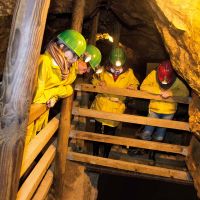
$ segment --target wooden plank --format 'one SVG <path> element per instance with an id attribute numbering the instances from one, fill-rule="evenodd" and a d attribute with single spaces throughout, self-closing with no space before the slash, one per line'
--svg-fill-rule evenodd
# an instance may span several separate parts
<path id="1" fill-rule="evenodd" d="M 26 152 L 24 152 L 23 160 L 20 175 L 20 177 L 25 173 L 28 168 L 32 163 L 37 156 L 48 142 L 58 128 L 59 122 L 59 115 L 58 115 L 52 119 L 31 141 L 28 146 L 26 150 Z"/>
<path id="2" fill-rule="evenodd" d="M 17 199 L 15 200 L 30 200 L 36 190 L 46 172 L 53 160 L 55 156 L 56 149 L 52 144 L 47 150 L 38 163 L 30 174 L 22 185 L 17 194 Z"/>
<path id="3" fill-rule="evenodd" d="M 180 97 L 176 96 L 165 99 L 163 98 L 159 95 L 151 94 L 147 92 L 138 90 L 134 90 L 124 89 L 119 88 L 107 87 L 95 86 L 91 84 L 78 84 L 75 86 L 75 90 L 80 91 L 80 90 L 83 91 L 101 93 L 112 94 L 124 96 L 129 97 L 139 98 L 144 99 L 151 99 L 164 101 L 169 102 L 176 102 L 178 103 L 189 104 L 190 100 L 190 98 L 188 97 Z"/>
<path id="4" fill-rule="evenodd" d="M 92 164 L 92 165 L 96 165 L 113 168 L 123 170 L 135 172 L 145 174 L 154 175 L 158 176 L 167 177 L 173 179 L 185 180 L 186 181 L 191 180 L 191 178 L 188 172 L 184 171 L 166 168 L 159 167 L 155 166 L 143 165 L 145 164 L 132 163 L 124 161 L 117 160 L 99 157 L 83 154 L 82 153 L 68 152 L 68 154 L 67 158 L 70 160 L 75 161 Z"/>
<path id="5" fill-rule="evenodd" d="M 50 170 L 48 170 L 45 176 L 36 192 L 32 199 L 33 200 L 45 200 L 45 199 L 52 184 L 53 180 L 53 172 Z"/>
<path id="6" fill-rule="evenodd" d="M 77 138 L 79 139 L 93 141 L 102 142 L 119 145 L 122 145 L 130 147 L 135 147 L 149 149 L 154 150 L 167 152 L 180 154 L 183 155 L 187 155 L 188 151 L 188 148 L 185 146 L 175 145 L 171 144 L 148 141 L 130 138 L 121 137 L 117 136 L 113 136 L 104 134 L 100 134 L 89 132 L 75 130 L 71 130 L 70 135 L 71 138 Z"/>
<path id="7" fill-rule="evenodd" d="M 47 110 L 46 104 L 32 104 L 30 108 L 29 118 L 28 125 L 32 123 L 34 121 L 40 116 Z"/>
<path id="8" fill-rule="evenodd" d="M 75 0 L 73 5 L 72 20 L 72 26 L 71 28 L 79 32 L 83 31 L 82 30 L 82 27 L 84 14 L 85 0 Z"/>
<path id="9" fill-rule="evenodd" d="M 50 0 L 17 0 L 15 3 L 15 10 L 12 19 L 12 26 L 10 31 L 10 35 L 2 83 L 0 101 L 1 108 L 0 111 L 1 120 L 0 135 L 0 175 L 1 179 L 0 184 L 0 200 L 15 200 L 16 198 L 18 188 L 23 152 L 25 137 L 28 121 L 28 113 L 30 108 L 32 93 L 34 78 L 36 71 L 37 62 L 39 57 L 42 41 Z"/>
<path id="10" fill-rule="evenodd" d="M 138 124 L 149 125 L 158 127 L 162 127 L 175 129 L 189 131 L 189 125 L 187 122 L 183 122 L 171 120 L 159 119 L 147 117 L 133 115 L 123 114 L 119 114 L 115 113 L 98 111 L 90 109 L 80 108 L 74 107 L 72 111 L 72 114 L 82 116 L 90 117 L 95 118 L 99 118 L 112 120 L 116 121 L 132 123 Z"/>
<path id="11" fill-rule="evenodd" d="M 65 175 L 64 177 L 66 166 L 67 149 L 68 143 L 69 135 L 71 127 L 71 114 L 73 98 L 73 94 L 72 96 L 65 98 L 62 103 L 61 113 L 61 117 L 60 119 L 58 135 L 57 144 L 56 154 L 55 163 L 55 168 L 54 172 L 55 182 L 56 199 L 62 199 L 64 185 L 64 181 Z"/>

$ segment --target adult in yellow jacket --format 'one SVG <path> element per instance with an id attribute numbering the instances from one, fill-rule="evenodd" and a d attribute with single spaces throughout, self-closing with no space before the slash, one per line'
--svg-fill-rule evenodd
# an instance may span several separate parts
<path id="1" fill-rule="evenodd" d="M 169 60 L 161 62 L 155 71 L 154 69 L 145 79 L 141 85 L 140 90 L 146 91 L 150 93 L 159 95 L 164 98 L 166 98 L 174 96 L 180 96 L 185 97 L 189 95 L 189 92 L 187 88 L 180 79 L 176 76 L 174 71 Z M 177 103 L 165 102 L 166 101 L 151 100 L 149 106 L 149 117 L 164 119 L 172 119 L 177 109 Z M 145 126 L 144 130 L 143 131 L 140 135 L 141 139 L 147 140 L 151 140 L 153 139 L 157 141 L 161 141 L 165 138 L 166 129 L 164 128 L 157 127 L 155 133 L 153 133 L 155 127 L 151 126 Z"/>
<path id="2" fill-rule="evenodd" d="M 118 88 L 126 88 L 136 90 L 139 84 L 139 83 L 134 74 L 132 69 L 123 66 L 125 62 L 125 54 L 122 48 L 114 48 L 111 52 L 110 56 L 110 60 L 111 66 L 104 68 L 102 73 L 93 75 L 92 85 L 104 86 Z M 105 94 L 98 94 L 95 98 L 94 102 L 92 104 L 91 109 L 108 112 L 115 113 L 124 113 L 125 109 L 125 105 L 124 103 L 125 97 L 121 96 Z M 110 120 L 102 119 L 95 119 L 95 132 L 100 133 L 114 135 L 116 129 L 120 122 Z M 104 151 L 103 156 L 108 157 L 111 148 L 111 144 L 104 144 Z M 98 156 L 99 152 L 99 146 L 100 144 L 95 142 L 93 146 L 93 154 Z"/>
<path id="3" fill-rule="evenodd" d="M 73 93 L 73 88 L 69 85 L 75 80 L 77 71 L 79 72 L 81 64 L 76 60 L 85 52 L 86 46 L 86 42 L 83 36 L 78 32 L 70 29 L 64 31 L 57 36 L 57 38 L 49 43 L 46 50 L 44 54 L 40 56 L 38 66 L 38 71 L 36 79 L 36 85 L 33 103 L 37 103 L 46 104 L 48 108 L 53 107 L 58 98 L 63 98 L 69 96 Z M 28 144 L 37 132 L 47 123 L 48 119 L 49 111 L 47 111 L 33 124 L 29 125 L 25 144 Z"/>

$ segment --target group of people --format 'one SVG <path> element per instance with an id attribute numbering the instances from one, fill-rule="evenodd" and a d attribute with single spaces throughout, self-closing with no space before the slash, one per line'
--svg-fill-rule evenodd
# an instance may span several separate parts
<path id="1" fill-rule="evenodd" d="M 189 92 L 187 88 L 184 84 L 176 75 L 169 60 L 165 60 L 158 65 L 158 67 L 149 74 L 147 76 L 142 83 L 139 90 L 145 91 L 149 93 L 158 95 L 165 99 L 175 96 L 180 96 L 185 97 L 189 95 Z M 132 69 L 125 66 L 125 61 L 126 59 L 125 54 L 122 48 L 114 48 L 111 52 L 109 60 L 110 60 L 110 65 L 105 67 L 103 71 L 99 76 L 95 75 L 93 77 L 92 84 L 97 85 L 102 87 L 107 86 L 107 87 L 124 88 L 131 90 L 137 90 L 139 85 L 138 81 L 134 74 Z M 92 104 L 91 108 L 100 111 L 115 113 L 124 113 L 125 109 L 125 102 L 124 104 L 125 97 L 121 96 L 112 95 L 106 94 L 98 94 Z M 151 100 L 149 106 L 149 112 L 148 117 L 163 119 L 172 119 L 177 109 L 177 103 L 163 101 L 161 100 Z M 166 128 L 150 126 L 145 126 L 144 130 L 139 134 L 139 138 L 145 140 L 163 141 L 166 133 Z M 102 119 L 95 119 L 95 132 L 104 134 L 115 135 L 116 128 L 119 124 L 119 121 L 114 121 Z M 103 157 L 108 157 L 111 148 L 111 144 L 104 144 Z M 95 142 L 93 145 L 93 155 L 99 155 L 99 149 L 100 143 Z"/>
<path id="2" fill-rule="evenodd" d="M 64 98 L 71 95 L 73 93 L 73 89 L 71 85 L 76 78 L 76 74 L 81 74 L 86 73 L 90 67 L 96 72 L 93 76 L 92 83 L 94 85 L 104 87 L 126 88 L 130 90 L 137 90 L 139 86 L 139 82 L 135 76 L 132 69 L 125 65 L 126 57 L 124 50 L 120 47 L 113 48 L 109 57 L 109 65 L 98 70 L 101 62 L 101 53 L 98 48 L 93 45 L 87 45 L 83 36 L 79 32 L 69 29 L 71 30 L 66 30 L 58 35 L 57 38 L 49 43 L 44 54 L 40 56 L 38 66 L 38 71 L 36 79 L 36 85 L 33 99 L 33 103 L 37 103 L 46 104 L 48 108 L 53 107 L 59 98 Z M 148 75 L 140 86 L 140 90 L 146 91 L 150 93 L 159 95 L 164 98 L 167 98 L 173 96 L 188 96 L 189 94 L 188 89 L 176 75 L 169 60 L 161 62 L 159 66 Z M 91 109 L 114 113 L 124 113 L 126 107 L 124 102 L 126 97 L 107 94 L 97 94 L 91 106 Z M 168 119 L 172 119 L 178 105 L 175 103 L 153 100 L 151 100 L 149 107 L 149 117 Z M 114 135 L 116 130 L 120 123 L 116 121 L 101 119 L 95 119 L 95 132 L 105 134 Z M 26 146 L 36 134 L 39 131 L 45 126 L 48 120 L 49 111 L 47 110 L 40 118 L 28 126 L 28 129 L 26 139 Z M 157 128 L 154 134 L 154 127 L 150 126 L 146 126 L 140 135 L 140 139 L 161 141 L 164 139 L 166 130 L 165 128 Z M 108 158 L 111 147 L 111 144 L 104 144 L 103 156 Z M 100 143 L 94 141 L 93 146 L 93 154 L 97 156 L 99 155 L 99 151 Z"/>

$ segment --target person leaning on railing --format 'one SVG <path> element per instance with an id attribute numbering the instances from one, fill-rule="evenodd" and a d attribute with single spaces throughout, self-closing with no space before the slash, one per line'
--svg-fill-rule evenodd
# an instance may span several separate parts
<path id="1" fill-rule="evenodd" d="M 167 60 L 160 63 L 156 70 L 153 70 L 145 79 L 141 85 L 140 90 L 146 91 L 150 93 L 159 95 L 164 99 L 169 97 L 178 96 L 186 97 L 190 94 L 187 88 L 184 84 L 176 75 L 169 60 Z M 149 106 L 149 112 L 148 117 L 171 120 L 173 117 L 177 109 L 177 103 L 154 100 L 151 100 Z M 157 126 L 156 130 L 154 134 L 153 132 L 155 128 L 154 126 L 145 126 L 144 130 L 142 132 L 139 136 L 140 138 L 144 140 L 148 140 L 163 141 L 166 132 L 166 128 L 158 127 Z"/>
<path id="2" fill-rule="evenodd" d="M 77 62 L 78 58 L 85 52 L 86 46 L 86 42 L 83 36 L 78 32 L 70 29 L 66 30 L 59 34 L 55 40 L 50 41 L 46 49 L 45 53 L 40 56 L 38 64 L 38 70 L 36 80 L 36 84 L 35 91 L 33 99 L 33 103 L 42 104 L 46 104 L 48 108 L 53 107 L 59 98 L 64 98 L 71 95 L 73 93 L 73 89 L 70 84 L 75 80 L 77 72 L 84 73 L 87 69 L 87 65 L 81 61 Z M 48 110 L 38 118 L 36 121 L 29 125 L 26 136 L 25 147 L 35 135 L 39 131 L 47 124 L 48 120 L 49 110 Z"/>
<path id="3" fill-rule="evenodd" d="M 139 83 L 134 74 L 132 69 L 124 66 L 125 60 L 126 60 L 124 50 L 118 47 L 112 50 L 110 56 L 109 60 L 111 65 L 107 67 L 104 67 L 102 72 L 98 74 L 93 74 L 92 84 L 98 86 L 104 87 L 105 86 L 109 87 L 122 88 L 127 88 L 132 90 L 136 90 L 139 84 Z M 125 105 L 124 103 L 125 97 L 121 96 L 105 94 L 98 94 L 95 99 L 91 106 L 91 109 L 108 112 L 117 113 L 124 113 L 125 109 Z M 119 122 L 110 120 L 100 119 L 95 119 L 95 133 L 101 133 L 105 134 L 114 135 L 117 127 L 121 123 Z M 100 143 L 94 141 L 93 146 L 93 155 L 99 155 L 99 149 Z M 103 156 L 108 158 L 111 147 L 111 144 L 105 144 L 104 149 Z"/>

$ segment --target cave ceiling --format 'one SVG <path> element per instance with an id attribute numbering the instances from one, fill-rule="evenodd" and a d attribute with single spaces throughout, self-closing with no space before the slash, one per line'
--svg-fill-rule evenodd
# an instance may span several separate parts
<path id="1" fill-rule="evenodd" d="M 199 77 L 200 73 L 199 62 L 199 56 L 198 51 L 200 47 L 200 39 L 199 35 L 200 23 L 200 0 L 185 0 L 184 3 L 180 0 L 170 0 L 166 1 L 160 0 L 122 0 L 124 1 L 116 0 L 103 1 L 101 0 L 85 0 L 85 14 L 83 26 L 83 33 L 88 37 L 91 30 L 91 22 L 96 13 L 100 11 L 100 17 L 98 29 L 98 32 L 109 32 L 112 36 L 115 23 L 119 23 L 121 28 L 120 31 L 120 42 L 127 48 L 128 60 L 128 64 L 133 66 L 140 78 L 144 78 L 146 63 L 151 62 L 159 62 L 169 56 L 175 69 L 180 76 L 184 78 L 192 89 L 199 95 L 200 93 L 200 82 Z M 62 30 L 66 27 L 70 27 L 72 10 L 74 1 L 52 0 L 51 2 L 44 40 L 47 43 L 50 36 Z M 0 36 L 2 47 L 0 51 L 0 61 L 1 73 L 7 47 L 10 23 L 15 4 L 15 0 L 0 0 L 0 21 L 1 27 L 0 32 Z M 103 55 L 108 53 L 104 47 L 105 51 Z"/>

